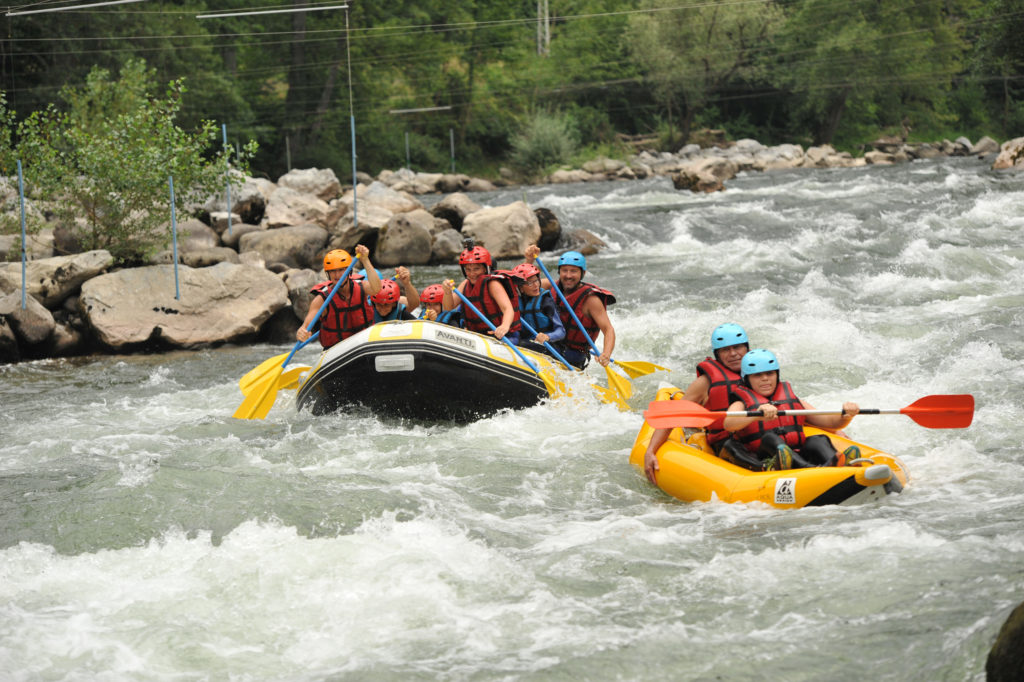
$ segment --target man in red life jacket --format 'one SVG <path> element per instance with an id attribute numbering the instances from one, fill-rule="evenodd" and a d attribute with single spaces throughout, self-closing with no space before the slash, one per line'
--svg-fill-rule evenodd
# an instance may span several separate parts
<path id="1" fill-rule="evenodd" d="M 498 339 L 507 338 L 511 344 L 518 344 L 521 325 L 517 291 L 510 274 L 502 271 L 492 271 L 492 257 L 485 247 L 471 246 L 460 253 L 459 262 L 466 279 L 456 287 L 495 327 L 497 331 L 492 331 L 490 327 L 467 307 L 463 311 L 464 328 L 483 334 L 491 334 Z M 444 310 L 452 310 L 457 307 L 454 294 L 455 284 L 449 280 L 443 283 L 444 295 L 442 306 Z"/>
<path id="2" fill-rule="evenodd" d="M 357 245 L 354 252 L 366 269 L 366 280 L 349 277 L 338 289 L 320 320 L 320 335 L 318 340 L 325 349 L 371 325 L 373 321 L 373 308 L 369 298 L 381 290 L 381 282 L 376 270 L 369 261 L 369 249 L 363 245 Z M 339 278 L 352 262 L 351 256 L 344 250 L 337 249 L 328 252 L 324 258 L 324 269 L 329 279 L 310 289 L 313 296 L 306 318 L 296 333 L 298 341 L 307 341 L 312 334 L 308 329 L 320 308 Z"/>
<path id="3" fill-rule="evenodd" d="M 559 303 L 559 311 L 566 333 L 562 348 L 562 354 L 569 363 L 582 370 L 588 364 L 591 354 L 591 345 L 586 336 L 595 342 L 599 333 L 603 335 L 602 351 L 595 359 L 600 365 L 607 367 L 611 359 L 616 339 L 615 331 L 607 314 L 607 306 L 615 303 L 615 297 L 611 292 L 583 280 L 587 266 L 585 255 L 576 251 L 568 251 L 561 256 L 558 265 L 558 286 L 582 324 L 587 336 L 579 328 L 569 311 L 565 310 L 560 297 L 555 296 Z M 531 263 L 539 256 L 540 250 L 537 245 L 529 245 L 525 251 L 526 260 Z M 542 286 L 550 289 L 550 282 L 542 281 Z"/>
<path id="4" fill-rule="evenodd" d="M 741 360 L 750 348 L 746 331 L 738 324 L 726 323 L 715 328 L 711 335 L 711 345 L 714 357 L 707 357 L 696 366 L 697 378 L 689 384 L 681 399 L 699 403 L 711 411 L 726 411 L 731 401 L 731 389 L 742 384 Z M 648 479 L 655 484 L 659 465 L 656 454 L 669 436 L 671 429 L 664 428 L 654 431 L 645 453 L 644 470 Z M 731 434 L 722 427 L 722 420 L 717 420 L 706 427 L 707 441 L 717 455 L 723 443 Z"/>
<path id="5" fill-rule="evenodd" d="M 843 465 L 848 457 L 856 457 L 856 446 L 851 446 L 840 456 L 828 437 L 822 434 L 806 437 L 802 429 L 805 422 L 821 428 L 844 429 L 859 412 L 859 406 L 852 402 L 844 402 L 841 415 L 779 415 L 779 411 L 816 409 L 796 396 L 789 383 L 779 381 L 779 364 L 773 352 L 763 349 L 755 349 L 748 352 L 741 361 L 741 375 L 745 383 L 733 389 L 733 401 L 727 410 L 742 412 L 755 410 L 762 413 L 762 417 L 732 416 L 724 418 L 723 427 L 734 434 L 721 449 L 720 456 L 740 466 L 757 471 L 787 469 L 796 467 Z"/>

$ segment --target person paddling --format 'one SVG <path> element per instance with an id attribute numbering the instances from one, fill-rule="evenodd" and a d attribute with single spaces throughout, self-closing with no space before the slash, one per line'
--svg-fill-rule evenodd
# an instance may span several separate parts
<path id="1" fill-rule="evenodd" d="M 456 327 L 462 327 L 461 306 L 449 311 L 443 309 L 443 302 L 445 291 L 442 284 L 433 284 L 426 287 L 420 295 L 421 307 L 420 319 L 424 319 Z"/>
<path id="2" fill-rule="evenodd" d="M 711 335 L 711 346 L 714 357 L 707 357 L 696 366 L 697 377 L 685 390 L 681 399 L 700 404 L 712 411 L 725 411 L 731 402 L 731 392 L 734 387 L 742 385 L 741 360 L 749 349 L 749 340 L 744 328 L 734 323 L 724 323 L 715 328 Z M 657 458 L 657 452 L 667 439 L 672 429 L 660 428 L 653 432 L 644 456 L 644 471 L 649 480 L 656 485 L 656 477 L 660 467 Z M 707 443 L 717 455 L 726 439 L 732 434 L 723 428 L 721 418 L 706 427 Z"/>
<path id="3" fill-rule="evenodd" d="M 559 258 L 557 286 L 582 324 L 583 330 L 576 323 L 569 311 L 560 306 L 559 311 L 566 334 L 564 356 L 571 364 L 580 369 L 586 368 L 591 356 L 591 340 L 596 341 L 599 333 L 603 335 L 603 347 L 595 360 L 606 369 L 611 361 L 616 339 L 615 331 L 607 312 L 607 306 L 615 303 L 615 297 L 611 292 L 583 280 L 587 270 L 587 262 L 584 255 L 576 251 L 567 251 Z M 529 245 L 523 254 L 529 264 L 541 254 L 538 245 Z M 550 289 L 552 283 L 545 281 L 541 285 Z"/>
<path id="4" fill-rule="evenodd" d="M 753 349 L 744 355 L 741 361 L 743 384 L 732 389 L 732 402 L 727 411 L 760 411 L 763 417 L 730 416 L 723 419 L 723 427 L 734 434 L 721 448 L 720 456 L 740 466 L 757 471 L 824 466 L 841 466 L 860 455 L 857 446 L 850 446 L 840 455 L 826 434 L 805 437 L 803 429 L 805 423 L 828 429 L 844 429 L 861 410 L 855 402 L 844 402 L 840 415 L 779 415 L 780 411 L 795 410 L 811 410 L 815 408 L 795 395 L 790 383 L 780 381 L 780 366 L 774 353 L 765 349 Z"/>
<path id="5" fill-rule="evenodd" d="M 318 339 L 324 350 L 370 326 L 373 322 L 373 309 L 369 298 L 381 290 L 381 282 L 376 270 L 370 264 L 368 247 L 357 244 L 354 251 L 367 271 L 366 280 L 350 277 L 341 285 L 326 308 L 320 321 L 320 334 Z M 309 290 L 313 296 L 306 317 L 296 333 L 297 341 L 304 342 L 312 336 L 309 329 L 322 305 L 337 281 L 352 262 L 352 257 L 345 250 L 337 249 L 328 252 L 324 258 L 324 270 L 329 280 L 321 283 Z"/>
<path id="6" fill-rule="evenodd" d="M 518 345 L 537 352 L 547 353 L 544 343 L 552 343 L 558 351 L 566 335 L 566 331 L 550 290 L 542 287 L 540 270 L 532 263 L 521 263 L 512 270 L 523 280 L 519 285 L 521 318 L 538 333 L 531 341 L 521 337 Z"/>
<path id="7" fill-rule="evenodd" d="M 396 270 L 395 278 L 383 280 L 381 290 L 371 298 L 374 308 L 374 323 L 395 320 L 411 320 L 415 318 L 409 311 L 420 305 L 419 293 L 411 283 L 411 276 L 409 270 L 400 265 Z M 401 287 L 397 283 L 401 281 Z"/>
<path id="8" fill-rule="evenodd" d="M 508 273 L 492 271 L 492 257 L 484 246 L 468 246 L 460 253 L 459 262 L 466 279 L 456 287 L 493 325 L 494 330 L 474 314 L 466 311 L 463 317 L 465 329 L 484 334 L 491 334 L 499 340 L 506 337 L 513 344 L 518 343 L 520 330 L 517 291 Z M 443 284 L 445 291 L 443 309 L 452 311 L 456 306 L 453 292 L 456 288 L 450 279 Z"/>

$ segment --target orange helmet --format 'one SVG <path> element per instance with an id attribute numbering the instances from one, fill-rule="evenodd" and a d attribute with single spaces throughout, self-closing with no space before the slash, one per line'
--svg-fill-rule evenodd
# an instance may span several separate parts
<path id="1" fill-rule="evenodd" d="M 371 297 L 372 302 L 379 304 L 392 303 L 398 302 L 401 294 L 398 284 L 393 279 L 386 279 L 381 281 L 382 289 Z"/>
<path id="2" fill-rule="evenodd" d="M 323 268 L 325 272 L 332 270 L 342 270 L 348 267 L 352 262 L 352 258 L 348 252 L 340 249 L 330 250 L 325 256 Z"/>
<path id="3" fill-rule="evenodd" d="M 459 260 L 460 265 L 479 263 L 485 264 L 489 269 L 492 264 L 492 260 L 491 255 L 486 248 L 479 246 L 475 246 L 465 250 L 460 253 Z"/>
<path id="4" fill-rule="evenodd" d="M 531 263 L 522 263 L 513 268 L 513 272 L 524 280 L 528 280 L 532 277 L 541 273 L 537 266 Z"/>
<path id="5" fill-rule="evenodd" d="M 441 284 L 433 284 L 426 287 L 423 291 L 420 297 L 421 302 L 433 304 L 442 302 L 444 294 L 444 290 Z"/>

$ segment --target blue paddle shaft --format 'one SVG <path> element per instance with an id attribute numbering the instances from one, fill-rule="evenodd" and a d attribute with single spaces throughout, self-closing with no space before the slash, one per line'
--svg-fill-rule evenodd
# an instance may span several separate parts
<path id="1" fill-rule="evenodd" d="M 557 359 L 565 365 L 566 369 L 573 371 L 574 369 L 562 355 L 558 353 L 552 345 L 548 342 L 544 342 L 543 344 L 553 355 Z M 520 321 L 521 325 L 530 333 L 534 335 L 534 337 L 538 336 L 538 332 L 524 319 L 521 316 Z"/>
<path id="2" fill-rule="evenodd" d="M 551 285 L 551 287 L 556 293 L 583 335 L 588 341 L 594 353 L 600 357 L 602 351 L 598 348 L 562 292 L 557 283 L 552 277 L 540 258 L 536 258 L 535 262 L 544 273 Z"/>
<path id="3" fill-rule="evenodd" d="M 460 291 L 456 287 L 453 290 L 468 308 L 493 331 L 497 331 L 495 325 L 478 310 L 474 304 Z M 538 368 L 513 344 L 507 338 L 503 337 L 500 340 L 504 342 L 526 365 L 536 373 L 539 374 Z"/>

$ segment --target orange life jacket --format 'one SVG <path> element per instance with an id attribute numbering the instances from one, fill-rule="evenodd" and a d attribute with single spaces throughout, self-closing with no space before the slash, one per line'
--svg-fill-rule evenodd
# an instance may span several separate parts
<path id="1" fill-rule="evenodd" d="M 707 403 L 703 406 L 711 411 L 726 411 L 731 403 L 730 395 L 734 388 L 743 386 L 742 377 L 712 357 L 707 357 L 697 365 L 697 376 L 703 375 L 707 376 L 710 383 Z M 732 434 L 723 428 L 724 417 L 706 426 L 706 437 L 709 444 L 724 440 Z"/>
<path id="2" fill-rule="evenodd" d="M 513 309 L 513 321 L 508 333 L 516 333 L 521 329 L 518 292 L 511 276 L 503 270 L 497 272 L 480 276 L 474 285 L 467 279 L 466 284 L 462 292 L 469 301 L 496 327 L 501 326 L 503 315 L 501 309 L 491 295 L 486 285 L 491 281 L 498 281 L 505 290 Z M 491 331 L 490 327 L 467 307 L 463 314 L 464 325 L 466 329 L 485 334 Z"/>
<path id="3" fill-rule="evenodd" d="M 326 349 L 370 326 L 373 322 L 373 308 L 369 297 L 365 295 L 363 287 L 358 279 L 352 279 L 350 283 L 351 289 L 350 297 L 346 299 L 341 298 L 340 289 L 331 300 L 321 319 L 319 342 Z M 336 282 L 328 281 L 317 285 L 311 289 L 311 293 L 326 298 Z"/>

